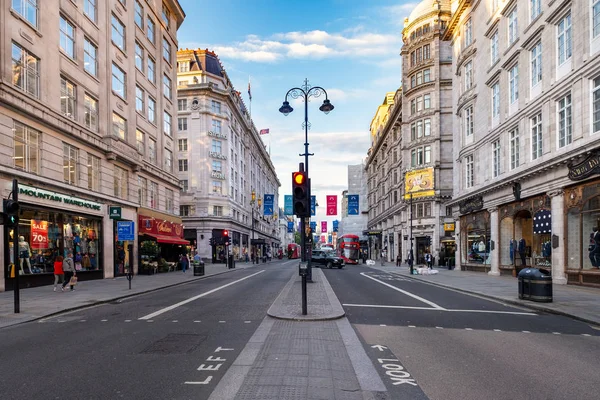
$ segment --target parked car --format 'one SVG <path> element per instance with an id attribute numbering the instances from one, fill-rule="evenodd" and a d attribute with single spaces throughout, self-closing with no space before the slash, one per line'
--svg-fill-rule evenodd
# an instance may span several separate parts
<path id="1" fill-rule="evenodd" d="M 333 251 L 321 250 L 312 250 L 311 262 L 314 266 L 318 266 L 323 267 L 332 268 L 336 267 L 340 269 L 344 267 L 344 261 L 339 257 Z"/>

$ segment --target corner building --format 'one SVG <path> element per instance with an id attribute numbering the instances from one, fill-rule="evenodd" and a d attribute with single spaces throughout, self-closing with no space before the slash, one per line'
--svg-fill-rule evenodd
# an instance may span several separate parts
<path id="1" fill-rule="evenodd" d="M 51 284 L 54 258 L 72 253 L 81 257 L 77 267 L 81 280 L 109 278 L 124 274 L 130 267 L 137 273 L 138 257 L 138 216 L 149 214 L 174 226 L 182 221 L 178 218 L 179 188 L 172 166 L 174 98 L 176 32 L 186 16 L 177 1 L 66 1 L 49 0 L 45 1 L 3 1 L 0 10 L 0 189 L 3 198 L 8 198 L 14 177 L 19 181 L 19 235 L 23 238 L 17 260 L 12 247 L 15 231 L 4 225 L 0 231 L 0 291 L 13 289 L 15 275 L 19 274 L 21 286 L 26 287 Z M 115 238 L 117 221 L 135 223 L 130 236 Z M 111 206 L 120 207 L 120 213 L 110 220 L 108 213 Z"/>
<path id="2" fill-rule="evenodd" d="M 516 274 L 525 267 L 544 268 L 550 272 L 554 283 L 568 283 L 600 286 L 597 254 L 590 250 L 590 234 L 600 226 L 600 179 L 597 166 L 600 162 L 600 29 L 600 15 L 593 10 L 599 6 L 598 1 L 527 2 L 486 0 L 477 3 L 452 1 L 453 15 L 445 37 L 453 42 L 454 100 L 454 153 L 456 176 L 452 205 L 457 229 L 457 263 L 462 269 L 486 271 L 491 275 Z"/>

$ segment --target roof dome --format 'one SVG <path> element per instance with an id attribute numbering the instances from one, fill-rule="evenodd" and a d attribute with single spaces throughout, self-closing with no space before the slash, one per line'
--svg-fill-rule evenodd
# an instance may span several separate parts
<path id="1" fill-rule="evenodd" d="M 450 0 L 423 0 L 414 8 L 405 24 L 405 26 L 410 24 L 420 17 L 429 13 L 439 8 L 439 10 L 446 10 L 450 11 Z"/>

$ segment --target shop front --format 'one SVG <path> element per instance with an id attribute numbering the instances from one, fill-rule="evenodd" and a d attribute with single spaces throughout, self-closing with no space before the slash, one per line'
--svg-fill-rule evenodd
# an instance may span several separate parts
<path id="1" fill-rule="evenodd" d="M 15 230 L 3 225 L 3 239 L 2 247 L 4 271 L 3 277 L 4 283 L 3 290 L 12 290 L 14 286 L 14 277 L 18 272 L 20 287 L 33 287 L 54 284 L 53 265 L 57 257 L 73 257 L 79 280 L 104 279 L 104 257 L 103 244 L 105 239 L 103 225 L 105 217 L 105 205 L 87 199 L 23 184 L 19 184 L 19 198 L 18 253 L 15 260 L 14 246 Z"/>
<path id="2" fill-rule="evenodd" d="M 491 242 L 490 213 L 486 210 L 482 210 L 483 206 L 483 199 L 480 195 L 459 203 L 459 209 L 461 214 L 460 221 L 460 242 L 461 246 L 460 250 L 461 270 L 482 271 L 489 272 L 491 264 Z"/>

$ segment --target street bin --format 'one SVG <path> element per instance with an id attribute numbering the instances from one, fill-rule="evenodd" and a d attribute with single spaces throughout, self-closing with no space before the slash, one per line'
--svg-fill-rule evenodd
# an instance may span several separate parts
<path id="1" fill-rule="evenodd" d="M 205 274 L 205 263 L 202 261 L 198 262 L 195 262 L 193 266 L 194 277 L 195 276 L 204 276 Z"/>
<path id="2" fill-rule="evenodd" d="M 552 302 L 553 298 L 552 279 L 549 271 L 543 269 L 531 268 L 525 268 L 518 273 L 518 293 L 519 299 L 524 299 L 539 302 Z"/>
<path id="3" fill-rule="evenodd" d="M 230 269 L 235 267 L 234 255 L 232 254 L 228 256 L 228 266 Z"/>

